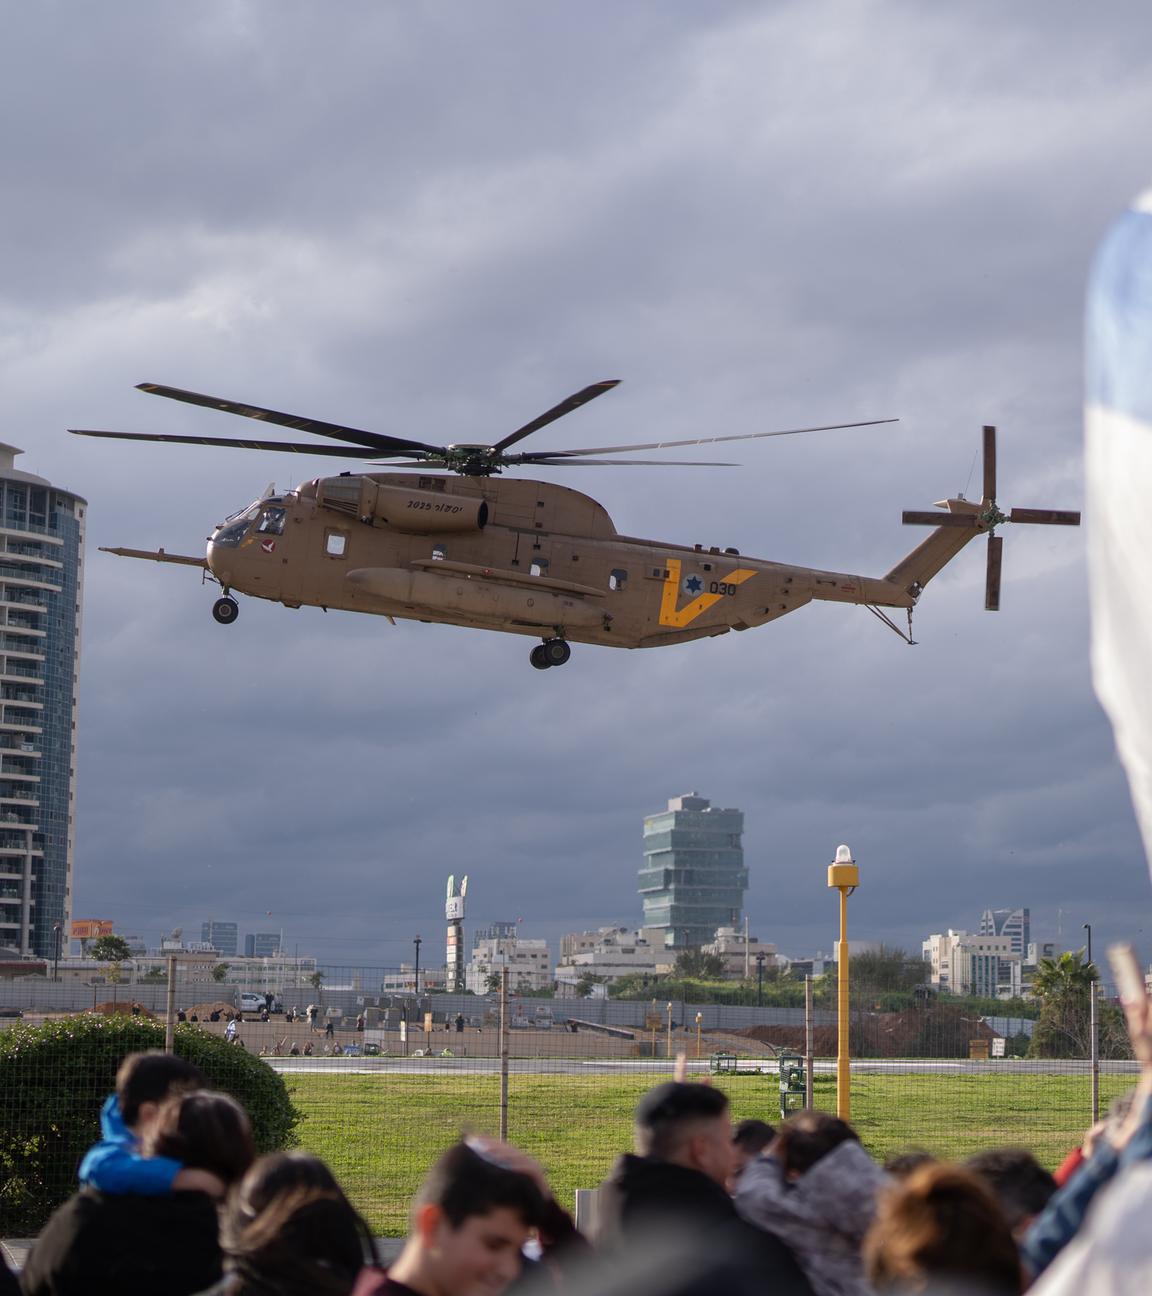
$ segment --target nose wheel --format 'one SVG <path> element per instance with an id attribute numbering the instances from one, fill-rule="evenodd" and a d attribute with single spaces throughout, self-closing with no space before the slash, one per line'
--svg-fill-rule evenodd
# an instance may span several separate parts
<path id="1" fill-rule="evenodd" d="M 216 600 L 212 609 L 212 615 L 217 622 L 223 625 L 230 625 L 238 618 L 239 608 L 237 603 L 231 596 L 225 596 Z"/>
<path id="2" fill-rule="evenodd" d="M 570 659 L 571 649 L 567 641 L 561 638 L 552 638 L 531 649 L 530 660 L 533 667 L 539 670 L 544 670 L 554 666 L 562 666 Z"/>

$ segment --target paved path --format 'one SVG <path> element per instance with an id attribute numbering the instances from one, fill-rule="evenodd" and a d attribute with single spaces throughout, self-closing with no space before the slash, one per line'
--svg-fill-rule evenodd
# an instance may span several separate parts
<path id="1" fill-rule="evenodd" d="M 499 1058 L 433 1057 L 271 1057 L 264 1059 L 280 1074 L 425 1075 L 451 1075 L 470 1076 L 499 1074 Z M 1091 1064 L 1085 1061 L 1002 1060 L 979 1062 L 960 1060 L 852 1060 L 852 1074 L 933 1075 L 972 1075 L 1005 1074 L 1065 1076 L 1090 1076 Z M 670 1066 L 668 1060 L 539 1058 L 510 1058 L 509 1069 L 511 1074 L 612 1075 L 666 1076 Z M 1136 1062 L 1111 1062 L 1100 1065 L 1102 1074 L 1138 1075 L 1139 1067 Z M 760 1064 L 744 1058 L 737 1070 L 747 1073 L 760 1065 L 766 1074 L 776 1075 L 776 1063 L 769 1059 Z M 813 1064 L 817 1074 L 835 1074 L 836 1062 L 822 1059 Z M 689 1060 L 689 1073 L 707 1073 L 710 1065 L 706 1060 Z"/>

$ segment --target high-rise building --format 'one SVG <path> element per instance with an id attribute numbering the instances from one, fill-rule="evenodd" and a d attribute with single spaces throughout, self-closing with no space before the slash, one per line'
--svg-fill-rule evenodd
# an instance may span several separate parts
<path id="1" fill-rule="evenodd" d="M 46 959 L 67 946 L 72 905 L 75 755 L 83 552 L 86 500 L 13 466 L 20 449 L 0 443 L 0 674 L 0 945 Z"/>
<path id="2" fill-rule="evenodd" d="M 740 810 L 713 808 L 709 800 L 695 793 L 670 799 L 667 811 L 644 818 L 644 863 L 639 873 L 639 890 L 643 900 L 644 927 L 663 929 L 665 947 L 679 950 L 699 947 L 714 939 L 717 928 L 740 925 L 743 895 L 749 882 L 742 851 L 743 814 Z"/>
<path id="3" fill-rule="evenodd" d="M 234 922 L 220 922 L 209 920 L 201 924 L 201 943 L 209 946 L 220 954 L 234 956 L 238 954 L 238 924 Z"/>
<path id="4" fill-rule="evenodd" d="M 249 933 L 244 936 L 244 957 L 272 958 L 280 955 L 281 938 L 280 933 Z"/>
<path id="5" fill-rule="evenodd" d="M 1024 960 L 1027 956 L 1031 941 L 1030 914 L 1028 907 L 1013 909 L 988 909 L 984 911 L 980 921 L 979 934 L 986 936 L 1006 936 L 1010 938 L 1012 952 Z"/>
<path id="6" fill-rule="evenodd" d="M 1022 990 L 1022 958 L 1012 947 L 1012 937 L 988 933 L 970 934 L 962 930 L 949 930 L 945 933 L 934 934 L 922 943 L 924 960 L 930 965 L 930 981 L 941 990 L 959 994 L 1006 998 L 1018 996 Z"/>

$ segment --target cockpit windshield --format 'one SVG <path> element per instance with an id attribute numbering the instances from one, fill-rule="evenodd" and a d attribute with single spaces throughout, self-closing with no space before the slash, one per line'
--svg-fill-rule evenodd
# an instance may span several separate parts
<path id="1" fill-rule="evenodd" d="M 257 528 L 260 534 L 279 536 L 283 533 L 286 511 L 282 506 L 266 505 L 263 510 Z"/>
<path id="2" fill-rule="evenodd" d="M 211 535 L 211 543 L 216 545 L 237 546 L 248 531 L 252 523 L 261 512 L 262 502 L 258 501 L 241 512 L 232 515 Z"/>

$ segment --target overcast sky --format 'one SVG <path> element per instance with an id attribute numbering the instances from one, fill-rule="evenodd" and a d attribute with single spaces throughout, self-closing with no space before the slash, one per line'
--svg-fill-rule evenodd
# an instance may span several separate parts
<path id="1" fill-rule="evenodd" d="M 983 907 L 1030 905 L 1038 939 L 1129 936 L 1151 954 L 1149 878 L 1110 731 L 1090 688 L 1083 532 L 1007 528 L 1002 612 L 984 613 L 982 543 L 963 554 L 925 593 L 909 648 L 861 608 L 813 605 L 767 628 L 697 644 L 633 653 L 578 646 L 564 670 L 532 671 L 524 638 L 243 601 L 236 626 L 218 627 L 195 571 L 113 559 L 98 544 L 200 553 L 210 526 L 263 492 L 358 464 L 236 451 L 76 440 L 67 426 L 244 436 L 239 420 L 137 393 L 136 382 L 167 383 L 426 441 L 496 439 L 591 380 L 622 378 L 621 388 L 535 438 L 539 449 L 893 417 L 899 424 L 740 446 L 741 469 L 542 471 L 603 501 L 621 531 L 878 576 L 919 540 L 899 514 L 968 488 L 983 422 L 999 424 L 1002 504 L 1078 508 L 1082 499 L 1082 307 L 1087 266 L 1106 225 L 1149 180 L 1152 21 L 1143 0 L 1093 10 L 1079 3 L 733 2 L 242 3 L 121 3 L 112 6 L 8 5 L 0 63 L 4 199 L 0 206 L 0 436 L 26 449 L 20 464 L 90 499 L 77 799 L 76 917 L 109 917 L 153 943 L 166 928 L 233 919 L 330 962 L 397 963 L 418 933 L 438 952 L 446 875 L 470 873 L 469 922 L 521 917 L 526 936 L 638 920 L 642 818 L 689 789 L 745 811 L 752 929 L 794 956 L 832 947 L 836 913 L 823 868 L 847 841 L 863 869 L 850 934 L 915 948 L 929 932 L 976 925 Z"/>

